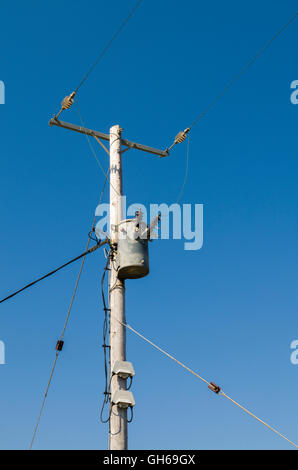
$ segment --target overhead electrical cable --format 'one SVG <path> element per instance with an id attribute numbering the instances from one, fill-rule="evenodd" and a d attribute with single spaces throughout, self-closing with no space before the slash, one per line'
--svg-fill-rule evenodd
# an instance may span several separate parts
<path id="1" fill-rule="evenodd" d="M 138 0 L 128 15 L 119 27 L 112 37 L 103 49 L 84 77 L 79 84 L 75 90 L 76 94 L 83 84 L 87 79 L 92 72 L 93 70 L 111 46 L 114 41 L 118 36 L 124 27 L 125 27 L 129 20 L 133 15 L 142 2 L 144 0 Z"/>
<path id="2" fill-rule="evenodd" d="M 266 50 L 279 35 L 297 18 L 298 12 L 296 12 L 282 28 L 266 43 L 246 66 L 242 68 L 240 72 L 217 94 L 215 98 L 200 114 L 192 123 L 189 127 L 182 131 L 178 133 L 172 145 L 166 149 L 169 150 L 174 147 L 177 143 L 181 143 L 185 140 L 186 136 L 191 129 L 204 117 L 211 108 L 213 108 L 220 98 L 231 88 L 233 84 L 237 82 L 240 78 L 256 61 Z"/>

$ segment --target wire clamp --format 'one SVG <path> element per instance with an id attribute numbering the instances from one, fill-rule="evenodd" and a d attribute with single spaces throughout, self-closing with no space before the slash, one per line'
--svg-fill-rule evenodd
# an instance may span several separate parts
<path id="1" fill-rule="evenodd" d="M 208 388 L 212 391 L 217 394 L 219 394 L 219 393 L 221 390 L 221 388 L 213 382 L 210 382 L 209 386 L 208 384 Z"/>
<path id="2" fill-rule="evenodd" d="M 62 340 L 58 340 L 56 346 L 56 351 L 58 352 L 62 351 L 64 345 L 64 341 Z"/>

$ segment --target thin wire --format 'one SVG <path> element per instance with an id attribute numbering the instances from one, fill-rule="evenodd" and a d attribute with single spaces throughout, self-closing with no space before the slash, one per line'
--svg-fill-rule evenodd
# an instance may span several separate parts
<path id="1" fill-rule="evenodd" d="M 190 129 L 199 122 L 199 120 L 203 118 L 206 114 L 228 90 L 247 70 L 265 51 L 278 36 L 293 22 L 298 14 L 297 11 L 286 24 L 276 33 L 254 57 L 228 84 L 215 98 L 211 103 L 198 117 L 190 126 Z"/>
<path id="2" fill-rule="evenodd" d="M 51 384 L 59 353 L 60 352 L 56 351 L 55 359 L 51 370 L 49 380 L 47 385 L 46 390 L 40 410 L 34 430 L 32 438 L 29 449 L 31 450 L 35 439 L 41 417 L 45 404 L 48 392 Z M 68 310 L 66 318 L 60 338 L 62 340 L 64 337 L 65 333 L 69 320 L 71 311 L 73 304 L 77 291 L 83 268 L 85 263 L 86 255 L 83 258 L 75 285 L 74 291 L 71 300 Z M 90 229 L 88 240 L 85 251 L 87 251 L 89 247 L 93 230 L 94 230 L 96 219 L 96 214 L 93 220 L 91 231 Z M 103 196 L 106 184 L 108 177 L 109 171 L 108 169 L 100 197 L 99 204 L 100 204 Z"/>
<path id="3" fill-rule="evenodd" d="M 104 175 L 106 175 L 105 171 L 102 166 L 100 161 L 97 156 L 93 146 L 90 138 L 88 134 L 84 133 L 87 139 L 88 144 L 91 151 L 101 170 Z M 82 127 L 85 127 L 85 125 L 79 106 L 77 98 L 75 101 L 77 108 L 78 115 L 81 122 Z M 112 184 L 109 177 L 108 177 L 109 183 L 116 193 L 120 196 L 119 192 L 116 189 Z M 110 169 L 110 168 L 109 168 L 108 173 L 109 175 Z"/>
<path id="4" fill-rule="evenodd" d="M 178 197 L 176 203 L 177 204 L 181 198 L 183 194 L 186 183 L 188 177 L 189 161 L 189 134 L 188 136 L 187 147 L 187 151 L 186 164 L 185 175 L 183 183 Z"/>
<path id="5" fill-rule="evenodd" d="M 97 155 L 91 142 L 90 138 L 88 134 L 84 133 L 86 136 L 89 147 L 95 159 L 103 174 L 104 176 L 106 173 Z M 85 127 L 85 125 L 79 106 L 78 101 L 76 98 L 75 103 L 77 108 L 77 112 L 80 120 L 81 122 L 82 127 Z"/>
<path id="6" fill-rule="evenodd" d="M 198 374 L 181 362 L 147 338 L 140 333 L 129 325 L 123 322 L 115 317 L 113 317 L 121 324 L 125 327 L 129 329 L 133 332 L 138 336 L 158 350 L 162 353 L 181 366 L 195 376 L 205 383 L 210 385 L 211 383 Z M 265 422 L 259 418 L 251 412 L 235 401 L 227 395 L 221 390 L 221 395 L 229 400 L 248 414 L 254 418 L 281 437 L 287 441 L 295 447 L 298 448 L 298 445 L 290 440 L 285 436 Z"/>
<path id="7" fill-rule="evenodd" d="M 222 391 L 221 394 L 223 396 L 229 400 L 244 411 L 245 412 L 257 420 L 275 433 L 281 437 L 286 440 L 295 447 L 298 448 L 298 445 L 297 445 L 286 437 L 287 436 L 282 435 L 279 431 L 272 427 L 262 420 L 248 410 L 238 403 L 231 398 Z"/>
<path id="8" fill-rule="evenodd" d="M 211 383 L 208 381 L 181 362 L 173 356 L 158 346 L 150 340 L 137 331 L 128 324 L 122 322 L 118 319 L 116 317 L 112 317 L 114 318 L 120 323 L 124 326 L 129 329 L 141 338 L 147 342 L 162 353 L 178 364 L 191 373 L 208 385 Z"/>
<path id="9" fill-rule="evenodd" d="M 248 70 L 265 51 L 280 34 L 293 22 L 298 14 L 297 11 L 290 19 L 263 47 L 246 66 L 242 68 L 242 69 L 223 89 L 217 94 L 215 98 L 201 113 L 193 122 L 188 128 L 188 132 L 208 113 L 210 109 L 212 109 L 222 96 L 231 88 L 234 83 L 238 81 L 243 74 Z M 167 148 L 169 149 L 173 148 L 177 143 L 175 139 L 175 142 Z"/>
<path id="10" fill-rule="evenodd" d="M 30 445 L 29 450 L 32 450 L 32 448 L 36 435 L 41 417 L 44 407 L 48 392 L 51 382 L 53 376 L 57 361 L 58 357 L 58 350 L 56 353 L 54 362 L 50 373 L 50 377 L 48 382 L 45 394 L 43 400 L 40 410 L 37 420 L 34 430 Z"/>
<path id="11" fill-rule="evenodd" d="M 75 94 L 80 89 L 84 82 L 85 82 L 96 66 L 103 57 L 114 41 L 125 26 L 134 13 L 140 5 L 141 4 L 143 0 L 139 0 L 134 6 L 126 18 L 122 23 L 113 36 L 103 49 L 102 51 L 85 76 L 81 81 L 75 90 Z"/>

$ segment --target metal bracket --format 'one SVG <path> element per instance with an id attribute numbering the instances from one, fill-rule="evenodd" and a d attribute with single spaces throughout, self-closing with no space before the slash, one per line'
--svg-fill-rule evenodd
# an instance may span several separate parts
<path id="1" fill-rule="evenodd" d="M 87 135 L 100 138 L 99 139 L 110 141 L 110 136 L 107 134 L 72 124 L 66 122 L 60 121 L 56 118 L 52 118 L 49 123 L 50 126 L 54 126 L 53 125 L 78 132 Z M 156 155 L 160 157 L 165 157 L 169 156 L 168 150 L 161 150 L 157 149 L 137 143 L 129 141 L 125 139 L 121 139 L 122 144 L 130 148 L 134 148 L 149 153 Z"/>
<path id="2" fill-rule="evenodd" d="M 128 146 L 123 150 L 121 152 L 122 155 L 124 153 L 131 149 L 135 148 L 135 147 L 133 144 Z"/>
<path id="3" fill-rule="evenodd" d="M 109 152 L 107 148 L 106 147 L 96 135 L 93 135 L 93 136 L 105 151 L 108 155 L 109 157 Z"/>

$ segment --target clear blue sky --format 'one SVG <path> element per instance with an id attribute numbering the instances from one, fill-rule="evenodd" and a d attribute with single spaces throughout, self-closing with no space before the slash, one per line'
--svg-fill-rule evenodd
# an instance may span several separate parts
<path id="1" fill-rule="evenodd" d="M 127 321 L 209 380 L 213 380 L 232 396 L 297 443 L 297 367 L 290 363 L 290 342 L 298 338 L 297 317 L 297 127 L 298 107 L 290 103 L 290 82 L 298 78 L 297 59 L 297 19 L 191 132 L 189 177 L 181 203 L 204 203 L 204 247 L 199 251 L 184 251 L 183 241 L 156 241 L 151 246 L 151 274 L 145 279 L 127 282 Z M 134 1 L 28 1 L 1 2 L 1 58 L 0 79 L 6 84 L 6 104 L 0 106 L 1 132 L 0 147 L 1 251 L 0 287 L 1 297 L 78 254 L 83 250 L 104 179 L 83 135 L 48 126 L 48 119 L 58 110 L 61 99 L 74 89 L 92 62 L 133 5 Z M 251 1 L 248 6 L 235 1 L 221 2 L 144 0 L 143 4 L 77 95 L 86 126 L 106 132 L 116 122 L 124 128 L 124 137 L 162 148 L 170 144 L 176 133 L 190 124 L 215 95 L 296 12 L 296 1 Z M 136 377 L 132 388 L 137 402 L 134 421 L 129 427 L 130 449 L 287 449 L 291 446 L 235 407 L 209 391 L 205 385 L 128 331 L 128 359 L 135 363 Z M 78 263 L 0 307 L 0 339 L 6 343 L 6 366 L 0 366 L 0 445 L 3 450 L 28 448 L 60 334 L 78 270 Z M 35 449 L 103 449 L 107 447 L 107 426 L 98 421 L 104 383 L 101 333 L 103 314 L 98 286 L 105 261 L 100 251 L 88 258 L 52 386 L 36 441 Z M 133 151 L 124 154 L 124 188 L 129 202 L 175 202 L 184 178 L 186 146 L 180 145 L 168 160 Z M 75 108 L 65 113 L 63 119 L 80 124 Z M 98 155 L 106 168 L 107 158 L 98 146 Z"/>

